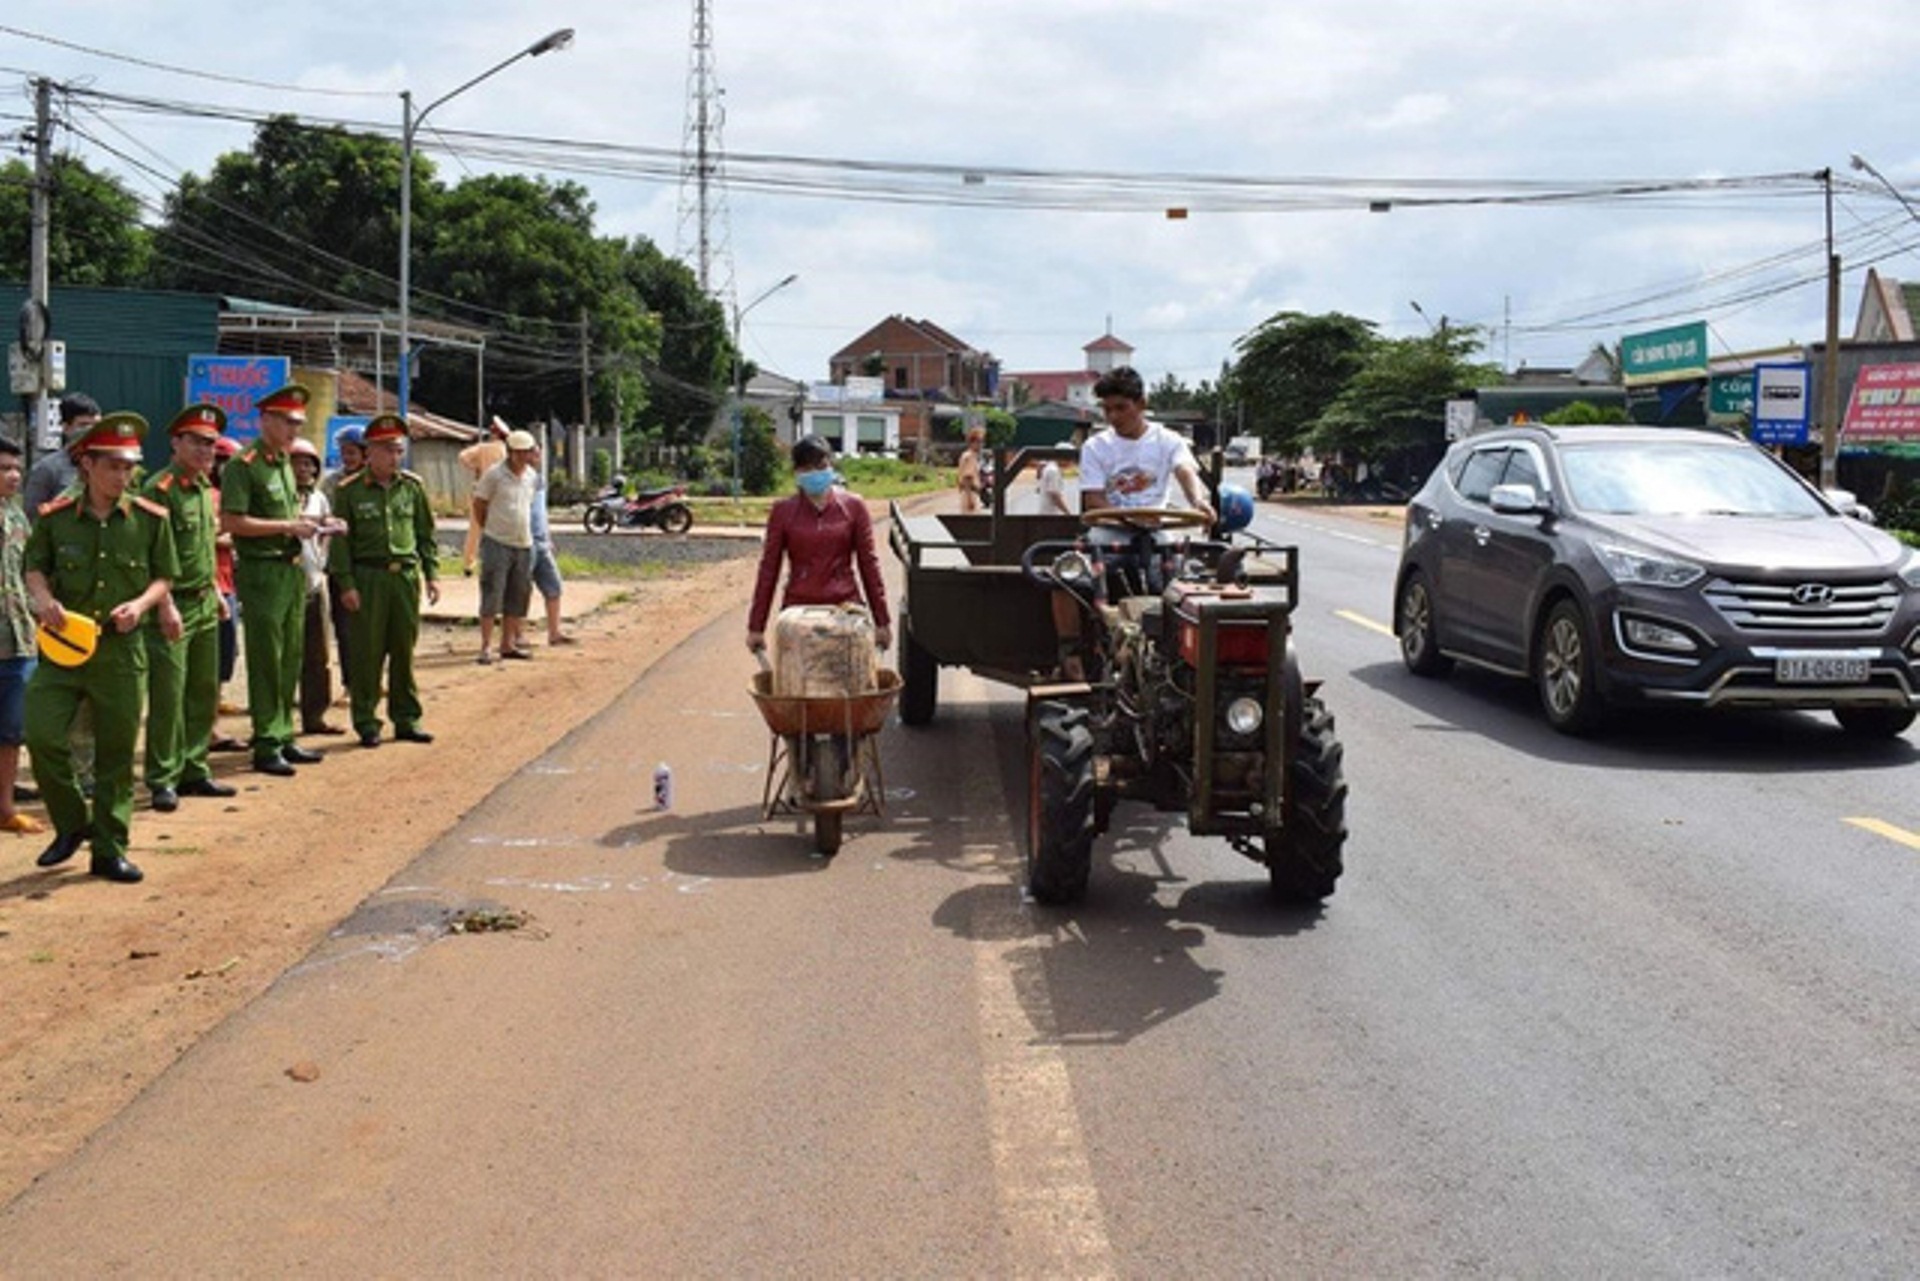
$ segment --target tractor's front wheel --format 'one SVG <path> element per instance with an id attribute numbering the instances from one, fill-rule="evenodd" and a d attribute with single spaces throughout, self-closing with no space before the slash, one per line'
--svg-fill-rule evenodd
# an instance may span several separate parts
<path id="1" fill-rule="evenodd" d="M 1343 848 L 1347 835 L 1345 812 L 1347 789 L 1344 779 L 1342 746 L 1336 734 L 1334 716 L 1319 697 L 1305 695 L 1296 670 L 1289 663 L 1289 697 L 1299 709 L 1281 826 L 1268 829 L 1264 845 L 1273 893 L 1284 902 L 1314 904 L 1332 895 L 1343 868 Z"/>

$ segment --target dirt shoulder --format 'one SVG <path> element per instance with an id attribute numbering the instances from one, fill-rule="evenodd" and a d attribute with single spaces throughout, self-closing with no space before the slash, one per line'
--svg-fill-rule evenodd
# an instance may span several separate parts
<path id="1" fill-rule="evenodd" d="M 85 855 L 63 870 L 41 871 L 32 864 L 46 838 L 0 837 L 0 1100 L 0 1204 L 68 1154 L 221 1020 L 259 994 L 351 911 L 509 776 L 609 703 L 682 638 L 748 598 L 756 561 L 749 546 L 738 558 L 671 569 L 665 576 L 601 587 L 598 611 L 572 625 L 580 645 L 538 650 L 534 661 L 476 666 L 477 632 L 470 624 L 431 620 L 424 629 L 417 662 L 432 746 L 392 743 L 363 750 L 348 736 L 306 739 L 328 758 L 285 781 L 251 773 L 244 753 L 215 755 L 216 774 L 241 788 L 235 800 L 185 800 L 173 815 L 136 810 L 130 855 L 148 874 L 140 886 L 117 886 L 85 876 Z M 222 729 L 245 736 L 244 720 L 229 716 Z"/>

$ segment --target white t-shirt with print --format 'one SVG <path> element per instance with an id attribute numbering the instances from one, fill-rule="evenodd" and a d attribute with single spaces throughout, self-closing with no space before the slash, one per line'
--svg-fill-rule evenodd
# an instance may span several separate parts
<path id="1" fill-rule="evenodd" d="M 1150 421 L 1140 437 L 1129 440 L 1110 428 L 1101 430 L 1082 445 L 1080 460 L 1082 490 L 1103 490 L 1108 507 L 1166 507 L 1175 471 L 1181 465 L 1197 468 L 1197 464 L 1185 439 L 1159 423 Z"/>

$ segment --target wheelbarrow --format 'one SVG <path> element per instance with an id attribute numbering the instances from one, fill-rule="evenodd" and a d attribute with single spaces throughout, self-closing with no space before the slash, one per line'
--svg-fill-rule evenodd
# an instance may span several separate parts
<path id="1" fill-rule="evenodd" d="M 774 695 L 770 669 L 754 674 L 750 691 L 771 734 L 769 762 L 763 794 L 763 820 L 779 814 L 811 814 L 814 847 L 821 856 L 832 857 L 841 845 L 843 820 L 848 813 L 884 814 L 884 783 L 877 737 L 900 693 L 899 673 L 881 668 L 876 690 L 848 697 L 806 697 Z"/>

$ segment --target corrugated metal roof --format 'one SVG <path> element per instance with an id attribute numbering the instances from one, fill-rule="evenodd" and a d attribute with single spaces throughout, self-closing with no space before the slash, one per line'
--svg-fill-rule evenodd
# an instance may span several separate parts
<path id="1" fill-rule="evenodd" d="M 50 292 L 51 337 L 66 342 L 70 364 L 77 354 L 104 356 L 177 356 L 183 361 L 188 354 L 214 351 L 217 340 L 219 299 L 212 295 L 145 290 L 54 287 Z M 24 285 L 0 282 L 0 316 L 13 317 L 28 296 Z"/>

